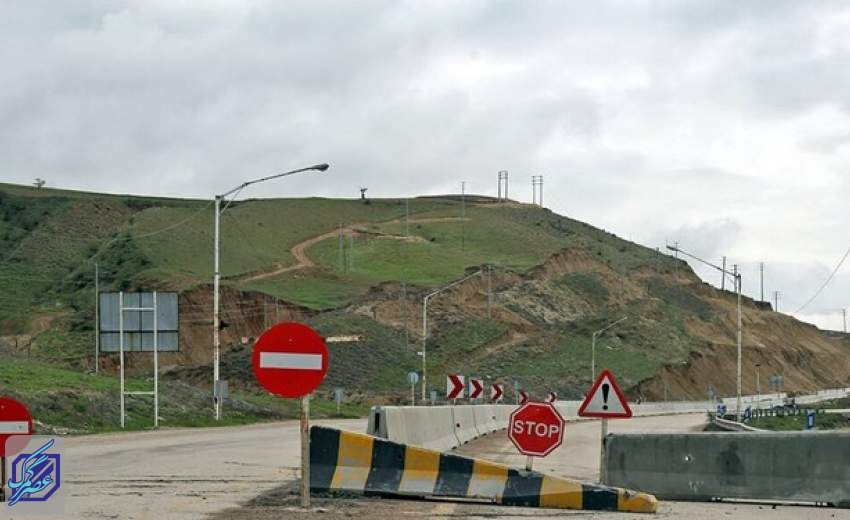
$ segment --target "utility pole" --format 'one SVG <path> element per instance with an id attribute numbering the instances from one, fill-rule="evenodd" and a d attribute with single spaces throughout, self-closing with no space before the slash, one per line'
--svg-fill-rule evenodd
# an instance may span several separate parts
<path id="1" fill-rule="evenodd" d="M 352 227 L 349 237 L 349 253 L 348 257 L 349 261 L 349 272 L 353 273 L 354 267 L 353 257 L 354 255 L 354 232 Z"/>
<path id="2" fill-rule="evenodd" d="M 339 244 L 339 261 L 340 271 L 344 273 L 345 271 L 345 265 L 344 242 L 343 225 L 341 222 L 339 225 L 338 246 Z"/>
<path id="3" fill-rule="evenodd" d="M 722 259 L 721 281 L 721 290 L 725 290 L 726 268 L 726 256 L 723 256 Z"/>
<path id="4" fill-rule="evenodd" d="M 843 318 L 843 332 L 846 333 L 847 333 L 847 327 L 846 312 L 846 308 L 844 308 L 843 310 L 842 308 Z"/>
<path id="5" fill-rule="evenodd" d="M 741 394 L 742 390 L 742 307 L 741 284 L 741 276 L 738 272 L 738 268 L 737 263 L 734 267 L 732 274 L 719 266 L 715 265 L 678 248 L 679 245 L 666 247 L 677 252 L 680 251 L 687 256 L 696 260 L 710 267 L 720 270 L 723 275 L 733 274 L 735 282 L 735 288 L 737 292 L 737 376 L 736 380 L 737 402 L 736 416 L 738 421 L 740 421 L 741 415 L 742 398 Z"/>
<path id="6" fill-rule="evenodd" d="M 760 262 L 760 278 L 761 292 L 760 301 L 764 302 L 764 262 Z"/>
<path id="7" fill-rule="evenodd" d="M 98 374 L 99 366 L 99 331 L 100 333 L 99 324 L 99 267 L 97 262 L 95 262 L 95 335 L 95 364 L 94 368 L 95 374 Z M 0 487 L 4 484 L 0 483 Z"/>
<path id="8" fill-rule="evenodd" d="M 508 198 L 508 170 L 502 170 L 498 172 L 498 194 L 497 201 L 506 201 Z M 504 180 L 504 197 L 502 194 L 502 186 Z"/>
<path id="9" fill-rule="evenodd" d="M 778 303 L 780 295 L 780 291 L 774 291 L 774 310 L 775 312 L 779 312 Z"/>
<path id="10" fill-rule="evenodd" d="M 462 202 L 461 209 L 461 225 L 462 229 L 461 240 L 461 246 L 462 252 L 465 248 L 465 181 L 462 181 L 461 184 L 462 191 L 462 195 L 461 202 Z"/>
<path id="11" fill-rule="evenodd" d="M 543 175 L 532 175 L 532 185 L 533 191 L 532 204 L 537 205 L 543 207 Z"/>
<path id="12" fill-rule="evenodd" d="M 405 344 L 405 350 L 409 347 L 409 310 L 407 302 L 406 282 L 402 282 L 402 303 L 405 309 L 404 318 Z"/>
<path id="13" fill-rule="evenodd" d="M 493 298 L 492 285 L 492 264 L 488 264 L 488 305 L 487 309 L 488 315 L 488 319 L 492 319 L 492 302 Z"/>
<path id="14" fill-rule="evenodd" d="M 539 177 L 539 204 L 542 208 L 543 206 L 543 177 L 541 174 Z"/>

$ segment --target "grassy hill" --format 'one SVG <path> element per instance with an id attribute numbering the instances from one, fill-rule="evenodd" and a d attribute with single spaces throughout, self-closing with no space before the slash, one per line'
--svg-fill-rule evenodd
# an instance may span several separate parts
<path id="1" fill-rule="evenodd" d="M 625 315 L 630 317 L 598 340 L 597 367 L 611 368 L 632 393 L 651 397 L 702 398 L 709 386 L 729 396 L 734 390 L 734 297 L 700 282 L 686 263 L 539 207 L 476 197 L 445 196 L 402 200 L 259 199 L 232 203 L 221 218 L 222 312 L 231 327 L 223 331 L 223 374 L 240 393 L 239 402 L 265 398 L 253 383 L 248 361 L 251 341 L 269 324 L 282 319 L 306 320 L 325 335 L 360 334 L 362 342 L 331 344 L 331 371 L 320 395 L 342 386 L 361 403 L 403 400 L 409 393 L 403 377 L 409 370 L 420 370 L 422 296 L 435 288 L 483 268 L 482 274 L 434 299 L 429 307 L 428 388 L 443 389 L 445 372 L 458 372 L 522 386 L 541 396 L 551 389 L 566 397 L 582 395 L 590 380 L 590 339 L 592 332 Z M 36 394 L 52 382 L 93 370 L 94 312 L 94 269 L 97 262 L 101 290 L 175 290 L 181 293 L 181 353 L 162 356 L 161 362 L 175 402 L 184 399 L 205 407 L 210 380 L 213 208 L 210 201 L 148 198 L 84 193 L 0 184 L 0 351 L 9 377 L 0 379 L 0 392 Z M 850 369 L 844 360 L 847 339 L 825 337 L 819 330 L 745 300 L 745 363 L 784 374 L 787 389 L 845 385 Z M 114 380 L 115 357 L 106 355 L 99 366 L 108 376 L 80 380 L 68 390 L 108 398 L 116 389 L 101 381 Z M 12 362 L 44 367 L 44 382 L 32 377 L 26 386 L 15 380 Z M 150 372 L 147 356 L 132 354 L 129 371 L 140 379 Z M 282 411 L 265 408 L 244 419 L 279 416 Z M 175 414 L 171 421 L 193 423 L 189 411 Z"/>

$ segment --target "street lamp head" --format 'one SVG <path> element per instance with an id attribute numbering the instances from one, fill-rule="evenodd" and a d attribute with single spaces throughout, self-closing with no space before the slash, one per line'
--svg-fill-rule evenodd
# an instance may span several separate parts
<path id="1" fill-rule="evenodd" d="M 678 251 L 678 248 L 674 246 L 672 246 L 668 244 L 667 246 L 666 244 L 666 248 L 672 251 Z"/>
<path id="2" fill-rule="evenodd" d="M 329 168 L 329 165 L 327 163 L 323 163 L 312 167 L 311 169 L 312 169 L 324 172 L 325 171 Z"/>

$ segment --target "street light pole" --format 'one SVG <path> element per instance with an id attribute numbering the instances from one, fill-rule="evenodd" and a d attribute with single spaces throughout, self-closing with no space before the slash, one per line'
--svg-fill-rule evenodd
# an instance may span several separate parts
<path id="1" fill-rule="evenodd" d="M 678 243 L 674 246 L 666 245 L 667 249 L 683 254 L 721 272 L 724 276 L 728 275 L 732 276 L 736 284 L 735 288 L 737 293 L 737 357 L 736 404 L 736 417 L 739 422 L 741 418 L 742 396 L 742 306 L 741 283 L 741 275 L 739 271 L 731 272 L 710 262 L 704 260 L 679 248 Z"/>
<path id="2" fill-rule="evenodd" d="M 592 348 L 591 371 L 591 384 L 593 383 L 596 377 L 595 364 L 595 346 L 597 337 L 612 327 L 627 319 L 627 315 L 618 320 L 609 324 L 601 329 L 593 332 L 592 337 Z"/>
<path id="3" fill-rule="evenodd" d="M 453 282 L 426 295 L 423 299 L 422 339 L 422 401 L 424 402 L 426 398 L 427 380 L 427 368 L 426 364 L 427 348 L 427 308 L 429 300 L 434 296 L 440 293 L 452 288 L 469 279 L 475 276 L 482 274 L 483 270 L 479 270 Z"/>
<path id="4" fill-rule="evenodd" d="M 220 216 L 226 210 L 230 203 L 222 209 L 221 204 L 228 196 L 239 192 L 247 186 L 286 176 L 309 171 L 325 172 L 330 166 L 323 163 L 245 182 L 224 193 L 215 196 L 214 241 L 214 249 L 213 330 L 214 398 L 215 420 L 221 420 L 222 400 L 221 396 L 217 395 L 220 378 L 220 328 L 221 323 L 220 316 Z"/>

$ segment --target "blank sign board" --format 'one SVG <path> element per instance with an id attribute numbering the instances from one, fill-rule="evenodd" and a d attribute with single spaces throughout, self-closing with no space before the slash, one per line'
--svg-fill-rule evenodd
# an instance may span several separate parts
<path id="1" fill-rule="evenodd" d="M 149 292 L 123 293 L 124 320 L 123 325 L 125 351 L 152 352 L 154 347 L 154 312 L 147 310 L 126 310 L 140 308 L 151 309 L 153 305 L 153 293 Z M 157 292 L 157 341 L 158 351 L 178 351 L 178 294 L 173 292 Z M 100 293 L 99 304 L 100 328 L 100 348 L 102 352 L 120 352 L 120 298 L 117 292 Z"/>

